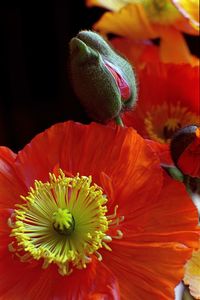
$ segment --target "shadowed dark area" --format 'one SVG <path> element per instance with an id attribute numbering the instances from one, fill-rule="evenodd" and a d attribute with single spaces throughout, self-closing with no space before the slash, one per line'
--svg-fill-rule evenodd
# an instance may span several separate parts
<path id="1" fill-rule="evenodd" d="M 1 36 L 0 59 L 0 72 L 1 76 L 0 93 L 0 145 L 5 145 L 16 151 L 20 149 L 38 133 L 57 122 L 64 121 L 70 119 L 86 123 L 89 121 L 73 92 L 69 82 L 67 71 L 68 59 L 68 44 L 70 39 L 82 29 L 90 29 L 92 24 L 100 11 L 96 9 L 88 10 L 85 6 L 83 1 L 53 1 L 46 6 L 38 6 L 29 2 L 20 6 L 16 4 L 12 6 L 0 8 L 0 26 Z"/>

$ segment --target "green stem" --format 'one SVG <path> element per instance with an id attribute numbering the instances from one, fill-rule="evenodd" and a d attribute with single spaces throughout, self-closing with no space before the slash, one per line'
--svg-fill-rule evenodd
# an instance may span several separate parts
<path id="1" fill-rule="evenodd" d="M 184 182 L 186 189 L 190 196 L 192 193 L 190 186 L 190 176 L 186 175 L 184 177 Z"/>
<path id="2" fill-rule="evenodd" d="M 124 127 L 123 121 L 122 120 L 120 116 L 116 116 L 118 117 L 115 117 L 115 120 L 116 124 L 122 127 Z"/>

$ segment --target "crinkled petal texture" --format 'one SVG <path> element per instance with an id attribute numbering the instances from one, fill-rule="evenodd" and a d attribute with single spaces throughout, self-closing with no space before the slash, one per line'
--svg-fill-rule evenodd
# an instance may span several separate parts
<path id="1" fill-rule="evenodd" d="M 196 227 L 198 218 L 196 210 L 182 185 L 165 176 L 159 166 L 159 159 L 153 153 L 145 141 L 132 128 L 111 128 L 96 124 L 86 125 L 70 122 L 66 122 L 54 126 L 37 136 L 16 156 L 10 150 L 0 149 L 0 205 L 1 213 L 0 223 L 1 227 L 0 238 L 0 299 L 46 299 L 80 300 L 89 299 L 139 299 L 165 300 L 174 299 L 174 288 L 183 276 L 183 266 L 190 257 L 193 249 L 197 247 L 199 235 Z M 55 265 L 51 265 L 45 270 L 41 269 L 42 261 L 30 260 L 22 263 L 17 256 L 8 251 L 10 229 L 7 224 L 7 220 L 14 208 L 16 203 L 20 203 L 20 194 L 26 195 L 35 180 L 47 181 L 49 172 L 53 172 L 60 168 L 70 175 L 92 175 L 93 181 L 102 187 L 108 198 L 108 214 L 112 214 L 115 206 L 119 205 L 118 212 L 120 216 L 124 216 L 124 220 L 116 227 L 123 232 L 123 238 L 110 241 L 111 252 L 104 249 L 99 250 L 103 258 L 101 262 L 92 256 L 92 262 L 83 270 L 76 269 L 68 276 L 60 276 Z"/>
<path id="2" fill-rule="evenodd" d="M 148 64 L 144 69 L 139 71 L 138 74 L 140 85 L 138 99 L 139 104 L 134 111 L 131 111 L 124 114 L 123 120 L 125 125 L 134 127 L 140 134 L 146 138 L 153 138 L 149 135 L 147 123 L 144 122 L 147 117 L 152 123 L 152 131 L 161 137 L 164 135 L 163 130 L 168 122 L 176 121 L 179 128 L 191 124 L 199 124 L 200 120 L 199 111 L 200 111 L 199 92 L 199 67 L 197 66 L 193 67 L 188 64 L 184 65 L 165 64 L 159 63 L 161 64 Z"/>
<path id="3" fill-rule="evenodd" d="M 159 156 L 161 163 L 165 165 L 172 166 L 174 165 L 174 163 L 172 159 L 170 151 L 169 144 L 164 144 L 156 142 L 152 140 L 148 140 L 147 138 L 147 142 L 150 147 L 152 150 L 154 152 Z"/>

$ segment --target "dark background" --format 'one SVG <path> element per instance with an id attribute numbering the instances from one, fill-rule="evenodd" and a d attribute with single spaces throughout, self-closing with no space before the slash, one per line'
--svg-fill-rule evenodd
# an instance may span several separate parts
<path id="1" fill-rule="evenodd" d="M 48 2 L 48 6 L 38 5 L 34 2 L 27 1 L 27 4 L 19 5 L 8 7 L 0 5 L 0 32 L 1 36 L 0 51 L 0 145 L 8 146 L 14 151 L 18 151 L 38 133 L 57 122 L 64 121 L 70 119 L 86 123 L 90 121 L 87 117 L 74 94 L 71 88 L 67 74 L 68 50 L 68 44 L 70 39 L 82 29 L 91 29 L 93 23 L 99 18 L 103 11 L 98 8 L 87 8 L 82 0 L 66 0 Z M 197 37 L 187 37 L 190 47 L 194 53 L 198 51 L 197 47 Z"/>

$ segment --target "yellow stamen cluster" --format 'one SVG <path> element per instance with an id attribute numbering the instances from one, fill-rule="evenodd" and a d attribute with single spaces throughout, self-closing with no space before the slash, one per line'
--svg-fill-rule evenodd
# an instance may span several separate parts
<path id="1" fill-rule="evenodd" d="M 198 124 L 199 120 L 198 116 L 190 112 L 187 108 L 183 106 L 178 102 L 174 104 L 169 104 L 165 102 L 160 105 L 152 106 L 151 111 L 147 112 L 144 122 L 147 134 L 151 139 L 161 143 L 169 143 L 173 134 L 179 129 L 189 124 Z"/>
<path id="2" fill-rule="evenodd" d="M 102 246 L 108 250 L 113 250 L 106 244 L 112 241 L 112 237 L 106 234 L 111 223 L 116 221 L 110 216 L 106 216 L 107 209 L 106 205 L 107 199 L 103 193 L 101 188 L 95 184 L 91 185 L 93 178 L 84 176 L 66 177 L 64 173 L 60 170 L 60 174 L 57 178 L 54 174 L 50 174 L 50 180 L 44 183 L 36 180 L 33 188 L 31 188 L 27 197 L 22 197 L 26 203 L 22 205 L 17 205 L 13 216 L 9 220 L 9 224 L 12 228 L 11 235 L 13 241 L 9 246 L 9 250 L 19 256 L 21 261 L 26 261 L 32 259 L 38 260 L 43 259 L 43 268 L 47 268 L 52 263 L 57 264 L 58 268 L 58 272 L 62 275 L 68 275 L 76 268 L 80 269 L 85 268 L 92 259 L 92 255 L 96 255 L 99 260 L 103 259 L 98 251 Z M 116 238 L 122 238 L 122 233 L 118 229 Z M 120 218 L 116 216 L 116 211 L 113 218 L 120 222 Z"/>

